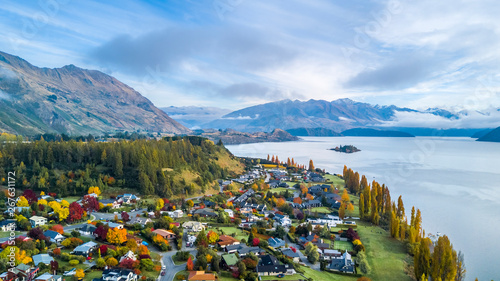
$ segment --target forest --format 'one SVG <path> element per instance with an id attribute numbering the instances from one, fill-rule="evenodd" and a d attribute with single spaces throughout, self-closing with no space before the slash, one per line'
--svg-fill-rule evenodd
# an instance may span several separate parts
<path id="1" fill-rule="evenodd" d="M 109 188 L 128 188 L 136 190 L 145 195 L 154 194 L 167 198 L 174 195 L 188 195 L 211 188 L 218 188 L 217 179 L 225 178 L 232 174 L 232 166 L 238 165 L 239 161 L 221 144 L 216 145 L 212 141 L 198 137 L 187 136 L 153 140 L 122 140 L 118 142 L 98 142 L 91 140 L 87 142 L 72 140 L 47 141 L 43 139 L 30 142 L 22 141 L 22 138 L 5 137 L 0 146 L 0 178 L 4 185 L 9 171 L 16 171 L 16 186 L 25 189 L 56 193 L 60 196 L 74 195 L 79 196 L 85 194 L 89 186 L 97 186 L 105 192 Z M 190 176 L 187 181 L 184 176 L 187 172 Z M 234 161 L 230 165 L 226 161 Z M 225 162 L 218 161 L 225 158 Z"/>

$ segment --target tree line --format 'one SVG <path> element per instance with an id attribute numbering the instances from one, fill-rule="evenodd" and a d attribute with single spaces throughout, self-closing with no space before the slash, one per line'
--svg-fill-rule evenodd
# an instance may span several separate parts
<path id="1" fill-rule="evenodd" d="M 5 183 L 8 171 L 15 171 L 20 187 L 41 191 L 57 193 L 62 196 L 84 194 L 89 186 L 97 186 L 105 191 L 109 186 L 135 188 L 143 194 L 156 194 L 162 197 L 169 197 L 173 195 L 194 193 L 196 188 L 205 189 L 214 186 L 216 179 L 228 177 L 228 170 L 219 166 L 216 161 L 219 154 L 230 154 L 224 147 L 215 145 L 212 141 L 198 137 L 176 137 L 157 140 L 147 140 L 141 139 L 130 141 L 109 142 L 81 141 L 48 141 L 42 140 L 30 142 L 5 142 L 0 144 L 0 179 Z M 198 176 L 194 179 L 197 186 L 187 183 L 182 179 L 174 178 L 182 170 L 189 170 Z"/>
<path id="2" fill-rule="evenodd" d="M 344 166 L 343 175 L 345 186 L 351 193 L 359 195 L 359 206 L 360 218 L 389 230 L 391 236 L 402 241 L 406 244 L 408 253 L 414 257 L 414 272 L 417 280 L 422 281 L 432 280 L 441 281 L 460 281 L 465 280 L 465 266 L 462 252 L 457 253 L 446 234 L 433 243 L 430 238 L 425 237 L 425 231 L 422 226 L 422 220 L 421 211 L 412 207 L 409 222 L 406 214 L 402 196 L 399 196 L 397 202 L 392 201 L 389 189 L 383 184 L 381 185 L 374 180 L 369 184 L 365 176 L 361 176 L 356 172 Z"/>

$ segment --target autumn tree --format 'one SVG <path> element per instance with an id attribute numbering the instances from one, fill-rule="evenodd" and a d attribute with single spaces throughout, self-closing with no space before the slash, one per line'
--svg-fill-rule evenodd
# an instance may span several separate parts
<path id="1" fill-rule="evenodd" d="M 457 255 L 452 246 L 450 242 L 448 237 L 445 235 L 438 238 L 437 244 L 435 245 L 434 250 L 432 255 L 432 259 L 430 271 L 430 275 L 433 281 L 439 278 L 444 281 L 454 281 L 457 273 Z"/>
<path id="2" fill-rule="evenodd" d="M 17 201 L 16 206 L 21 207 L 29 207 L 30 205 L 28 201 L 24 196 L 20 196 Z"/>
<path id="3" fill-rule="evenodd" d="M 299 197 L 295 197 L 293 200 L 294 203 L 298 204 L 302 204 L 302 199 Z"/>
<path id="4" fill-rule="evenodd" d="M 207 235 L 207 239 L 209 244 L 214 244 L 219 240 L 219 236 L 216 232 L 212 231 L 209 231 Z"/>
<path id="5" fill-rule="evenodd" d="M 95 193 L 98 196 L 100 196 L 101 192 L 98 186 L 91 186 L 90 188 L 89 186 L 88 193 L 89 194 Z"/>
<path id="6" fill-rule="evenodd" d="M 127 232 L 126 229 L 120 229 L 116 227 L 116 228 L 112 229 L 108 229 L 110 230 L 107 232 L 106 240 L 110 243 L 113 244 L 120 245 L 126 242 L 127 240 L 126 236 Z"/>
<path id="7" fill-rule="evenodd" d="M 80 204 L 76 202 L 72 202 L 69 206 L 69 214 L 68 219 L 70 222 L 77 221 L 81 220 L 83 217 L 84 211 Z"/>
<path id="8" fill-rule="evenodd" d="M 414 258 L 414 268 L 415 276 L 429 275 L 428 274 L 430 270 L 431 260 L 430 246 L 432 243 L 429 238 L 425 238 L 420 241 L 419 246 L 415 253 Z"/>
<path id="9" fill-rule="evenodd" d="M 93 196 L 85 195 L 82 201 L 82 205 L 84 210 L 89 213 L 100 210 L 99 209 L 99 204 L 98 200 L 94 197 Z"/>
<path id="10" fill-rule="evenodd" d="M 191 256 L 190 256 L 187 261 L 186 266 L 186 270 L 189 271 L 193 271 L 194 267 L 194 264 L 192 260 Z"/>
<path id="11" fill-rule="evenodd" d="M 310 159 L 309 164 L 308 171 L 314 171 L 315 169 L 314 164 L 312 159 Z"/>
<path id="12" fill-rule="evenodd" d="M 81 269 L 77 269 L 75 275 L 75 277 L 79 279 L 80 280 L 84 278 L 85 276 L 84 270 L 80 268 Z"/>

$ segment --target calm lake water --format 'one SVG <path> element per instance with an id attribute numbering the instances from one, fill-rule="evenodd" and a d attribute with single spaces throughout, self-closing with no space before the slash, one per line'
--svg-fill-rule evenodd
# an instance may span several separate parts
<path id="1" fill-rule="evenodd" d="M 413 205 L 422 211 L 423 225 L 427 233 L 440 232 L 449 236 L 456 250 L 461 250 L 465 255 L 467 274 L 467 280 L 500 280 L 500 143 L 477 142 L 470 138 L 421 137 L 413 138 L 340 137 L 304 137 L 299 141 L 292 142 L 228 145 L 227 147 L 235 156 L 242 156 L 266 158 L 268 154 L 277 155 L 283 161 L 292 156 L 296 162 L 308 165 L 309 159 L 313 159 L 315 166 L 322 168 L 331 173 L 342 173 L 344 164 L 356 171 L 367 176 L 368 181 L 377 180 L 380 184 L 384 183 L 390 188 L 393 200 L 402 195 L 408 215 Z M 362 151 L 351 154 L 339 153 L 328 149 L 340 145 L 354 145 Z"/>

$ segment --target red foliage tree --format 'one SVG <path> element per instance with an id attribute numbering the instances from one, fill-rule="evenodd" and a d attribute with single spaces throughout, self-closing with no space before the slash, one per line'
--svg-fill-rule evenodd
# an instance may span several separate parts
<path id="1" fill-rule="evenodd" d="M 130 258 L 126 258 L 120 262 L 120 267 L 130 269 L 134 269 L 139 267 L 140 263 L 140 261 L 138 260 L 134 260 Z"/>
<path id="2" fill-rule="evenodd" d="M 71 222 L 81 220 L 83 216 L 84 211 L 80 204 L 76 202 L 72 202 L 69 206 L 69 213 L 68 220 Z"/>
<path id="3" fill-rule="evenodd" d="M 188 259 L 186 266 L 186 268 L 188 271 L 192 271 L 194 267 L 193 260 L 192 262 L 191 255 Z"/>
<path id="4" fill-rule="evenodd" d="M 99 209 L 99 204 L 98 200 L 94 197 L 93 196 L 85 195 L 82 201 L 82 203 L 84 210 L 90 213 L 94 211 L 98 211 Z"/>
<path id="5" fill-rule="evenodd" d="M 260 239 L 258 238 L 254 238 L 252 241 L 252 245 L 254 246 L 258 246 L 260 242 Z"/>
<path id="6" fill-rule="evenodd" d="M 36 227 L 34 228 L 33 228 L 27 233 L 28 237 L 29 237 L 35 240 L 45 240 L 45 234 L 44 236 L 43 231 L 40 227 Z"/>
<path id="7" fill-rule="evenodd" d="M 108 248 L 108 245 L 104 245 L 104 244 L 99 247 L 99 248 L 101 255 L 101 256 L 105 256 L 107 252 Z"/>
<path id="8" fill-rule="evenodd" d="M 27 200 L 30 205 L 33 203 L 38 201 L 36 194 L 30 189 L 26 189 L 23 193 L 23 195 Z"/>
<path id="9" fill-rule="evenodd" d="M 58 270 L 59 266 L 58 262 L 54 260 L 53 259 L 50 263 L 51 271 L 54 273 Z"/>
<path id="10" fill-rule="evenodd" d="M 121 217 L 123 221 L 128 222 L 130 219 L 130 217 L 128 213 L 124 211 L 121 213 Z"/>
<path id="11" fill-rule="evenodd" d="M 57 232 L 61 234 L 65 233 L 64 232 L 63 226 L 58 224 L 53 226 L 52 226 L 50 230 L 56 231 Z"/>
<path id="12" fill-rule="evenodd" d="M 55 248 L 52 252 L 54 255 L 59 256 L 61 253 L 61 249 L 59 248 Z"/>
<path id="13" fill-rule="evenodd" d="M 97 227 L 94 233 L 97 237 L 99 239 L 103 241 L 105 241 L 107 237 L 107 235 L 109 228 L 106 224 L 106 226 L 102 226 L 101 224 L 101 226 Z"/>

